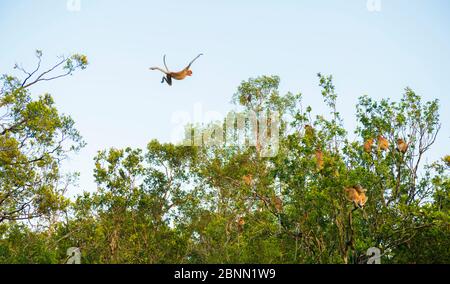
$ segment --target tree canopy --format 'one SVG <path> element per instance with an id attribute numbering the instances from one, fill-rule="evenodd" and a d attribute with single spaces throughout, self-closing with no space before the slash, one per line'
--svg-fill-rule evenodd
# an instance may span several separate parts
<path id="1" fill-rule="evenodd" d="M 280 77 L 264 76 L 243 81 L 232 98 L 242 116 L 252 112 L 269 123 L 264 115 L 272 111 L 279 114 L 277 155 L 261 155 L 260 141 L 273 130 L 258 132 L 256 144 L 252 147 L 239 142 L 239 133 L 248 133 L 252 123 L 246 120 L 241 128 L 232 129 L 236 135 L 223 135 L 226 142 L 188 146 L 182 141 L 176 145 L 155 140 L 149 142 L 146 149 L 101 149 L 94 158 L 93 169 L 97 190 L 92 193 L 85 192 L 72 200 L 65 196 L 65 190 L 75 177 L 61 174 L 60 166 L 67 155 L 82 148 L 84 143 L 71 118 L 58 112 L 49 93 L 33 99 L 30 87 L 42 81 L 59 79 L 87 66 L 88 62 L 85 55 L 65 56 L 50 70 L 40 71 L 42 52 L 36 52 L 38 67 L 32 72 L 16 66 L 25 76 L 25 80 L 6 75 L 1 78 L 0 109 L 0 263 L 64 263 L 67 259 L 66 250 L 71 247 L 80 247 L 83 263 L 366 263 L 368 249 L 374 247 L 381 249 L 383 263 L 450 263 L 450 157 L 426 165 L 424 158 L 433 145 L 440 129 L 438 100 L 425 102 L 411 88 L 406 88 L 400 101 L 385 99 L 378 101 L 366 96 L 359 97 L 356 107 L 357 126 L 352 136 L 346 130 L 337 106 L 338 95 L 335 90 L 332 76 L 318 75 L 318 84 L 322 89 L 321 96 L 330 113 L 316 115 L 310 106 L 304 106 L 301 93 L 279 94 Z M 366 189 L 367 202 L 361 209 L 346 198 L 345 188 L 359 187 Z M 218 128 L 212 124 L 205 126 L 187 126 L 187 132 L 201 133 L 203 139 Z M 266 127 L 259 119 L 257 130 Z"/>

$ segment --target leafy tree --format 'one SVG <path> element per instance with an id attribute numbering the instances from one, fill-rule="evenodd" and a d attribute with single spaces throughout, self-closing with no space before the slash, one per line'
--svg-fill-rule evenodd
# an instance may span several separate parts
<path id="1" fill-rule="evenodd" d="M 74 121 L 68 116 L 59 114 L 50 95 L 45 94 L 36 99 L 32 98 L 29 88 L 40 82 L 54 80 L 71 74 L 77 69 L 84 69 L 88 63 L 85 55 L 74 55 L 68 58 L 64 57 L 50 69 L 42 71 L 41 67 L 42 51 L 35 51 L 38 62 L 37 67 L 31 72 L 18 65 L 14 67 L 25 74 L 25 79 L 21 80 L 19 78 L 7 75 L 3 75 L 0 80 L 2 85 L 0 92 L 0 223 L 8 221 L 26 220 L 47 215 L 62 209 L 69 204 L 63 194 L 66 186 L 59 170 L 60 163 L 68 153 L 75 151 L 84 145 L 80 135 L 74 127 Z M 54 73 L 61 67 L 63 73 Z"/>
<path id="2" fill-rule="evenodd" d="M 357 106 L 357 126 L 354 140 L 350 140 L 337 106 L 338 95 L 335 90 L 332 76 L 317 75 L 322 96 L 329 113 L 315 115 L 311 107 L 303 105 L 302 95 L 289 93 L 281 95 L 278 90 L 280 78 L 276 76 L 264 76 L 243 81 L 232 98 L 237 108 L 229 113 L 228 120 L 212 122 L 207 125 L 186 125 L 187 138 L 178 145 L 150 141 L 146 149 L 110 149 L 98 152 L 95 161 L 94 175 L 97 185 L 97 192 L 83 194 L 69 204 L 61 193 L 31 206 L 47 208 L 46 214 L 59 212 L 68 205 L 64 218 L 49 228 L 35 230 L 21 223 L 0 223 L 0 262 L 25 263 L 64 263 L 67 247 L 80 247 L 83 263 L 366 263 L 366 250 L 375 246 L 382 250 L 384 263 L 449 263 L 450 209 L 450 164 L 448 156 L 431 164 L 424 164 L 425 156 L 434 143 L 440 129 L 438 101 L 425 102 L 408 87 L 401 101 L 395 102 L 386 99 L 376 101 L 366 96 L 360 97 Z M 10 176 L 17 177 L 16 183 L 39 176 L 40 181 L 46 172 L 33 163 L 16 174 L 13 166 L 7 167 L 8 155 L 1 153 L 5 170 L 2 181 Z M 70 135 L 73 150 L 80 146 L 79 135 L 71 124 L 63 128 L 57 114 L 44 125 L 38 124 L 40 131 Z M 358 186 L 367 189 L 368 201 L 363 209 L 346 199 L 344 188 Z M 41 150 L 60 145 L 47 135 L 33 135 L 27 149 Z M 265 140 L 274 134 L 269 123 L 278 123 L 279 139 L 276 155 L 264 155 Z M 10 137 L 15 139 L 0 145 L 18 145 L 19 138 L 28 128 L 11 126 Z M 67 68 L 84 67 L 85 57 L 75 56 Z M 54 165 L 64 152 L 49 152 Z M 21 151 L 18 146 L 17 155 L 30 162 L 29 152 Z M 27 192 L 39 196 L 39 187 L 30 184 Z M 60 181 L 60 175 L 54 174 L 46 177 L 46 181 Z M 380 138 L 387 140 L 386 150 L 377 145 Z M 407 148 L 399 149 L 398 139 L 407 143 Z M 280 122 L 269 116 L 269 112 L 277 112 Z M 256 142 L 249 147 L 247 142 Z"/>

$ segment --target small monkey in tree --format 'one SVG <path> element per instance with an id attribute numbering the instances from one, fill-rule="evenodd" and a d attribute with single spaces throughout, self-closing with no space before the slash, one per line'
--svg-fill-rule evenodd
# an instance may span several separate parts
<path id="1" fill-rule="evenodd" d="M 407 152 L 409 144 L 407 143 L 402 139 L 400 138 L 398 139 L 397 140 L 397 150 L 402 153 L 403 153 L 403 154 Z"/>
<path id="2" fill-rule="evenodd" d="M 243 217 L 239 217 L 237 221 L 237 226 L 239 234 L 240 233 L 242 233 L 244 228 L 245 223 L 245 219 Z"/>
<path id="3" fill-rule="evenodd" d="M 283 210 L 283 202 L 280 197 L 276 196 L 274 196 L 273 199 L 273 203 L 275 208 L 277 212 L 277 213 L 281 213 Z"/>
<path id="4" fill-rule="evenodd" d="M 245 185 L 246 184 L 247 186 L 251 186 L 253 182 L 253 176 L 250 174 L 243 176 L 242 179 Z"/>
<path id="5" fill-rule="evenodd" d="M 173 72 L 169 71 L 169 70 L 166 63 L 166 55 L 164 55 L 163 60 L 166 70 L 163 69 L 159 67 L 151 67 L 150 70 L 157 70 L 165 74 L 165 75 L 162 79 L 161 83 L 167 82 L 168 86 L 172 86 L 172 79 L 178 80 L 182 80 L 184 79 L 188 76 L 192 76 L 193 72 L 190 69 L 191 65 L 201 56 L 204 54 L 200 54 L 192 60 L 184 69 L 178 72 Z"/>
<path id="6" fill-rule="evenodd" d="M 316 162 L 317 170 L 320 171 L 324 168 L 324 164 L 323 153 L 320 149 L 317 149 L 315 154 L 316 158 Z"/>
<path id="7" fill-rule="evenodd" d="M 374 140 L 373 138 L 369 138 L 369 140 L 368 138 L 364 144 L 364 150 L 366 153 L 370 153 L 372 152 L 372 148 L 373 146 Z"/>
<path id="8" fill-rule="evenodd" d="M 380 150 L 387 151 L 389 148 L 389 141 L 381 135 L 379 135 L 378 138 L 378 150 Z"/>
<path id="9" fill-rule="evenodd" d="M 349 201 L 353 202 L 356 208 L 363 208 L 365 205 L 368 199 L 366 195 L 367 190 L 362 187 L 359 185 L 353 187 L 344 189 L 346 197 Z"/>

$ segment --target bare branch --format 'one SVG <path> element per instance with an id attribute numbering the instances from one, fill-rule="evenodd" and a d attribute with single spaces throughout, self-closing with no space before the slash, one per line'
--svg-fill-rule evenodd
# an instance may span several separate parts
<path id="1" fill-rule="evenodd" d="M 29 73 L 25 72 L 26 73 L 29 75 L 23 82 L 21 86 L 22 87 L 24 87 L 27 81 L 39 70 L 41 65 L 41 61 L 42 53 L 38 53 L 37 55 L 38 59 L 38 63 L 36 68 L 33 72 Z"/>
<path id="2" fill-rule="evenodd" d="M 70 69 L 67 73 L 61 75 L 46 79 L 47 78 L 43 78 L 43 77 L 56 69 L 66 62 L 67 62 L 68 58 L 64 57 L 63 56 L 62 60 L 51 68 L 46 71 L 42 73 L 33 81 L 32 82 L 22 86 L 22 88 L 26 88 L 25 89 L 41 81 L 47 81 L 62 77 L 69 75 L 71 73 Z"/>

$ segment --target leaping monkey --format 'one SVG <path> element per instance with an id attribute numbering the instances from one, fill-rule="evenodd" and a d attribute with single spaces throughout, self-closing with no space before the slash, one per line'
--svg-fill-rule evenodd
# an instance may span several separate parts
<path id="1" fill-rule="evenodd" d="M 178 80 L 182 80 L 184 79 L 188 76 L 192 76 L 192 72 L 193 73 L 190 69 L 191 65 L 201 56 L 204 55 L 201 53 L 190 62 L 187 67 L 186 67 L 182 70 L 178 72 L 173 72 L 169 71 L 169 70 L 166 63 L 166 55 L 164 55 L 163 59 L 164 65 L 166 70 L 163 69 L 159 67 L 151 67 L 150 70 L 157 70 L 165 74 L 165 75 L 162 79 L 161 83 L 167 82 L 168 86 L 172 86 L 172 79 Z"/>

